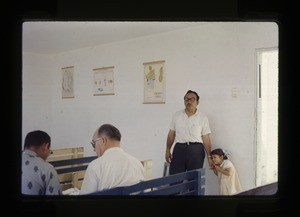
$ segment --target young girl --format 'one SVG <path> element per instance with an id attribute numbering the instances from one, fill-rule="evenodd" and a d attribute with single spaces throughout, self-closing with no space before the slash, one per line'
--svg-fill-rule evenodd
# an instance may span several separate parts
<path id="1" fill-rule="evenodd" d="M 218 176 L 219 188 L 219 194 L 222 195 L 230 195 L 238 193 L 242 191 L 241 186 L 239 179 L 238 174 L 234 166 L 222 149 L 216 149 L 212 151 L 211 152 L 212 159 L 215 165 L 214 165 L 213 169 L 214 173 Z"/>

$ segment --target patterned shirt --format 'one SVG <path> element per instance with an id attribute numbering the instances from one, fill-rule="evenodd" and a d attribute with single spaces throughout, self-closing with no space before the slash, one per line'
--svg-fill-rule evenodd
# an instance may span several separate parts
<path id="1" fill-rule="evenodd" d="M 56 170 L 54 168 L 51 164 L 45 161 L 37 155 L 34 151 L 28 150 L 24 150 L 22 154 L 22 194 L 33 195 L 61 195 L 62 191 L 61 187 Z"/>

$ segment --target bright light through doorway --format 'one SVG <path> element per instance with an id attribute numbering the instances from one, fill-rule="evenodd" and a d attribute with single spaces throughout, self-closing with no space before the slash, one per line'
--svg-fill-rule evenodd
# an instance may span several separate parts
<path id="1" fill-rule="evenodd" d="M 259 186 L 278 181 L 278 49 L 272 49 L 266 50 L 257 51 L 257 109 L 256 148 L 256 176 L 255 185 Z"/>

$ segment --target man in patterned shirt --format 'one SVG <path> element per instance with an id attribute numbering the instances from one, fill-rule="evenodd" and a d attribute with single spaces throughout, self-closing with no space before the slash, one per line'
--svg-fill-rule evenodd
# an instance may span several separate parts
<path id="1" fill-rule="evenodd" d="M 61 195 L 62 193 L 61 185 L 60 185 L 57 173 L 53 166 L 49 163 L 45 161 L 50 154 L 50 150 L 51 140 L 49 135 L 45 132 L 38 130 L 37 131 L 33 131 L 27 134 L 25 139 L 24 146 L 24 150 L 22 154 L 22 194 L 31 195 Z"/>

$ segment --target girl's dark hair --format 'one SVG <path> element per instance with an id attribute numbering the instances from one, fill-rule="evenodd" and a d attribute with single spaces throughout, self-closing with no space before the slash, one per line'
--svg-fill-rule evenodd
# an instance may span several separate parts
<path id="1" fill-rule="evenodd" d="M 228 159 L 228 158 L 225 154 L 223 150 L 220 148 L 216 149 L 215 148 L 212 152 L 211 150 L 211 155 L 214 155 L 223 156 L 224 159 Z"/>
<path id="2" fill-rule="evenodd" d="M 43 145 L 45 143 L 49 143 L 49 147 L 50 149 L 51 140 L 50 136 L 45 132 L 40 130 L 36 130 L 28 133 L 25 138 L 24 144 L 24 148 L 31 147 L 29 146 L 39 147 Z"/>
<path id="3" fill-rule="evenodd" d="M 188 90 L 186 94 L 185 93 L 185 97 L 188 93 L 192 93 L 196 95 L 196 98 L 198 102 L 200 98 L 198 94 L 197 93 L 197 92 L 190 90 Z"/>
<path id="4" fill-rule="evenodd" d="M 114 126 L 110 124 L 105 124 L 101 126 L 98 131 L 98 135 L 104 134 L 111 139 L 118 140 L 116 141 L 121 141 L 121 134 L 119 130 Z"/>

